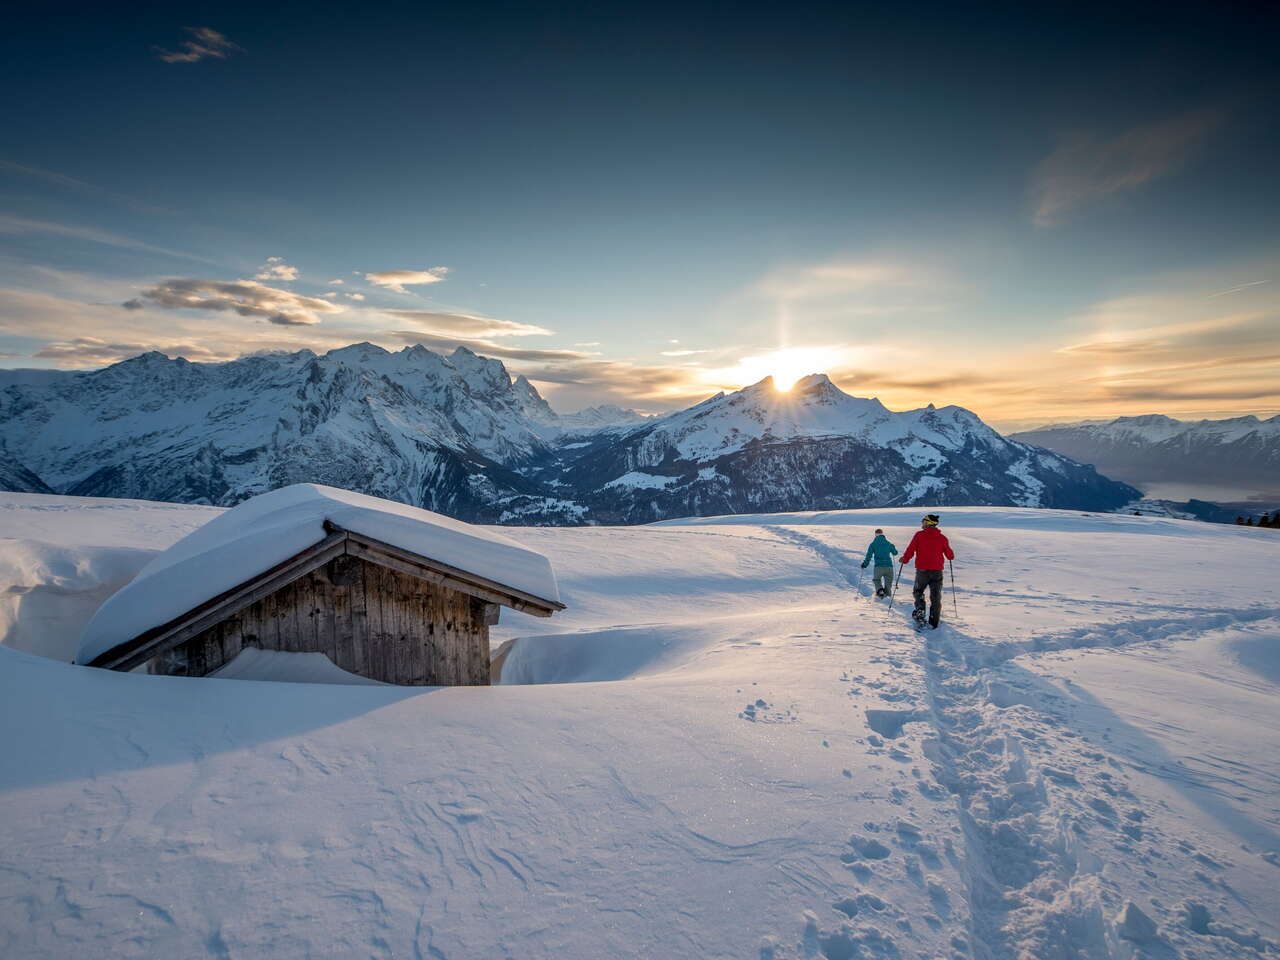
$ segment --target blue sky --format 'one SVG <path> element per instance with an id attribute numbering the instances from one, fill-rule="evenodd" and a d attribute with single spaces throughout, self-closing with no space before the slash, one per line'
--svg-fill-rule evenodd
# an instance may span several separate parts
<path id="1" fill-rule="evenodd" d="M 1280 71 L 1270 45 L 1278 18 L 1251 4 L 1033 7 L 949 4 L 699 5 L 152 4 L 120 9 L 52 3 L 24 12 L 0 43 L 5 102 L 0 153 L 0 352 L 5 366 L 97 367 L 148 348 L 210 361 L 264 349 L 330 348 L 356 340 L 447 349 L 464 342 L 530 375 L 562 410 L 605 400 L 664 410 L 765 375 L 827 371 L 847 390 L 900 407 L 958 402 L 1003 425 L 1140 412 L 1219 416 L 1280 410 Z"/>

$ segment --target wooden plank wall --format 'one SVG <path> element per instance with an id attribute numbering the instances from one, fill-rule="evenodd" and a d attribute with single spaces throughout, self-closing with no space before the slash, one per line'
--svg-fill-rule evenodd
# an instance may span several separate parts
<path id="1" fill-rule="evenodd" d="M 489 641 L 483 603 L 472 597 L 348 555 L 314 571 L 147 663 L 149 672 L 168 675 L 205 676 L 229 662 L 247 645 L 271 650 L 324 653 L 343 670 L 388 683 L 408 685 L 486 685 L 490 682 Z"/>

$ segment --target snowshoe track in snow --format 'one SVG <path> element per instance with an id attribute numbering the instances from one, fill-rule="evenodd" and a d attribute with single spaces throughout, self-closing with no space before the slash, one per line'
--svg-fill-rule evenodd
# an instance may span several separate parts
<path id="1" fill-rule="evenodd" d="M 1100 874 L 1103 859 L 1090 851 L 1091 844 L 1108 843 L 1139 863 L 1172 858 L 1160 849 L 1173 846 L 1187 861 L 1186 874 L 1202 876 L 1193 860 L 1211 859 L 1185 842 L 1178 848 L 1170 837 L 1155 836 L 1145 824 L 1147 807 L 1126 775 L 1132 764 L 1090 744 L 1068 727 L 1065 712 L 1051 711 L 1054 695 L 1032 690 L 1000 668 L 1022 656 L 1057 651 L 1191 640 L 1203 632 L 1280 616 L 1280 610 L 1258 607 L 1238 612 L 1189 608 L 1184 616 L 1092 625 L 1017 642 L 984 643 L 947 623 L 914 639 L 925 682 L 927 706 L 906 710 L 866 709 L 866 721 L 879 737 L 894 740 L 908 722 L 928 722 L 936 738 L 926 745 L 935 780 L 953 795 L 965 845 L 959 867 L 967 885 L 970 942 L 952 938 L 953 956 L 989 960 L 1089 959 L 1198 956 L 1178 951 L 1187 933 L 1218 938 L 1207 955 L 1280 956 L 1280 944 L 1223 922 L 1214 935 L 1202 920 L 1208 910 L 1195 901 L 1183 901 L 1169 910 L 1178 928 L 1169 936 L 1131 901 L 1122 901 L 1116 883 Z M 861 560 L 792 528 L 769 527 L 780 539 L 811 550 L 830 564 L 840 579 L 867 596 L 853 575 Z M 870 945 L 824 939 L 813 914 L 806 914 L 805 955 L 827 957 L 882 956 Z M 888 850 L 877 842 L 855 837 L 852 843 L 864 859 Z M 1078 759 L 1068 770 L 1060 761 L 1063 740 L 1074 740 Z"/>

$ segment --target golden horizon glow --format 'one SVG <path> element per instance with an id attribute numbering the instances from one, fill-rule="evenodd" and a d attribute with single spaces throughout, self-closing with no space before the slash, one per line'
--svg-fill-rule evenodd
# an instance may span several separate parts
<path id="1" fill-rule="evenodd" d="M 710 382 L 740 388 L 756 383 L 771 376 L 776 390 L 788 393 L 799 379 L 812 374 L 825 373 L 833 358 L 828 351 L 812 348 L 784 348 L 754 356 L 741 358 L 735 367 L 709 371 L 707 375 Z"/>

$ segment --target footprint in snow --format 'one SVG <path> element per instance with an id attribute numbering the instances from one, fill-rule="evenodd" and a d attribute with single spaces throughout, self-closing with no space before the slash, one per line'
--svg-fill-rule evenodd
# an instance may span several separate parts
<path id="1" fill-rule="evenodd" d="M 872 860 L 882 860 L 890 856 L 891 850 L 881 842 L 873 838 L 865 838 L 854 834 L 848 842 L 855 852 L 861 857 Z"/>
<path id="2" fill-rule="evenodd" d="M 870 924 L 855 926 L 846 918 L 837 929 L 827 931 L 820 926 L 818 917 L 814 912 L 806 910 L 803 914 L 805 925 L 801 946 L 804 956 L 811 957 L 844 958 L 869 957 L 897 957 L 901 955 L 900 949 L 891 935 Z"/>
<path id="3" fill-rule="evenodd" d="M 761 697 L 752 703 L 748 703 L 739 714 L 739 718 L 753 722 L 774 723 L 794 722 L 798 719 L 794 714 L 794 705 L 784 710 L 776 709 Z"/>

